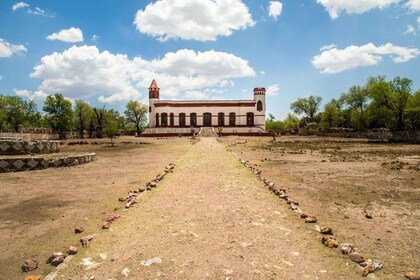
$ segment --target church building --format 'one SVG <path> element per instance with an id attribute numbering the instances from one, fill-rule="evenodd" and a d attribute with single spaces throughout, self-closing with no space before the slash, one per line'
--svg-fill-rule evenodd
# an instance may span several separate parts
<path id="1" fill-rule="evenodd" d="M 149 127 L 144 134 L 173 134 L 187 132 L 186 128 L 216 127 L 221 130 L 226 134 L 258 134 L 265 133 L 265 119 L 266 109 L 265 88 L 254 88 L 253 93 L 253 99 L 247 100 L 192 100 L 182 101 L 160 100 L 160 88 L 154 79 L 149 87 Z"/>

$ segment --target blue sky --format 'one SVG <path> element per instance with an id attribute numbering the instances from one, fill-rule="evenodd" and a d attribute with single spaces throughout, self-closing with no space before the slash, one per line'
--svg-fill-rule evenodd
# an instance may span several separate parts
<path id="1" fill-rule="evenodd" d="M 300 97 L 319 95 L 326 102 L 346 91 L 354 84 L 364 84 L 369 76 L 386 75 L 389 80 L 399 75 L 413 79 L 413 90 L 420 89 L 420 0 L 284 0 L 280 1 L 200 0 L 164 0 L 152 2 L 135 0 L 115 1 L 108 0 L 94 1 L 14 1 L 2 0 L 0 6 L 0 93 L 32 99 L 41 105 L 46 95 L 61 92 L 71 100 L 84 99 L 94 106 L 102 105 L 122 111 L 128 100 L 135 99 L 147 103 L 147 87 L 155 77 L 161 89 L 161 99 L 252 99 L 252 88 L 264 86 L 268 89 L 267 111 L 282 119 L 288 114 L 290 103 Z"/>

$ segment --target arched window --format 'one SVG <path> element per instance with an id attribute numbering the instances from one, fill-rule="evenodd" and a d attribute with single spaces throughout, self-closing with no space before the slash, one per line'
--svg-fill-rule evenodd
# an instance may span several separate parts
<path id="1" fill-rule="evenodd" d="M 225 116 L 226 115 L 222 112 L 221 112 L 219 113 L 218 114 L 218 126 L 224 126 L 225 124 L 224 120 Z"/>
<path id="2" fill-rule="evenodd" d="M 248 112 L 247 115 L 247 126 L 254 126 L 254 113 L 250 112 Z"/>
<path id="3" fill-rule="evenodd" d="M 152 111 L 151 106 L 149 106 L 149 113 L 153 112 Z"/>
<path id="4" fill-rule="evenodd" d="M 197 114 L 195 113 L 190 113 L 190 126 L 192 126 L 196 127 L 197 125 Z"/>
<path id="5" fill-rule="evenodd" d="M 186 117 L 186 114 L 184 113 L 180 113 L 179 116 L 179 126 L 184 127 L 186 126 L 186 119 L 185 121 Z"/>
<path id="6" fill-rule="evenodd" d="M 235 126 L 236 124 L 236 114 L 232 112 L 232 113 L 229 114 L 229 126 Z"/>
<path id="7" fill-rule="evenodd" d="M 170 113 L 170 118 L 169 116 L 170 120 L 170 126 L 173 127 L 174 125 L 174 113 Z"/>
<path id="8" fill-rule="evenodd" d="M 261 100 L 260 99 L 257 103 L 257 111 L 261 112 L 262 110 L 263 112 L 263 104 Z"/>
<path id="9" fill-rule="evenodd" d="M 156 113 L 156 127 L 159 127 L 159 113 Z"/>
<path id="10" fill-rule="evenodd" d="M 168 125 L 168 117 L 167 113 L 162 113 L 161 116 L 161 126 L 163 127 L 167 127 Z"/>

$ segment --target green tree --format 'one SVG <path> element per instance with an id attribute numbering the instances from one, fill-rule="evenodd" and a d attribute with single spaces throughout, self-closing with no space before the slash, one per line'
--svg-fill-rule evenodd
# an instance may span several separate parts
<path id="1" fill-rule="evenodd" d="M 277 135 L 279 135 L 284 129 L 283 123 L 280 121 L 273 120 L 271 121 L 266 121 L 266 129 L 268 133 L 270 133 L 273 138 L 274 143 L 276 140 Z"/>
<path id="2" fill-rule="evenodd" d="M 296 101 L 291 104 L 290 109 L 295 113 L 299 115 L 304 114 L 309 122 L 313 122 L 316 121 L 316 117 L 322 98 L 318 96 L 311 96 L 307 98 L 300 98 Z"/>
<path id="3" fill-rule="evenodd" d="M 411 79 L 398 77 L 389 82 L 385 80 L 385 76 L 370 77 L 367 84 L 367 88 L 369 95 L 372 99 L 371 108 L 372 116 L 375 121 L 388 128 L 396 130 L 405 130 L 405 115 L 404 113 L 407 108 L 409 99 L 412 95 L 412 91 L 411 87 L 412 83 Z"/>
<path id="4" fill-rule="evenodd" d="M 90 125 L 94 127 L 96 137 L 98 138 L 102 138 L 103 136 L 103 132 L 105 117 L 106 110 L 105 109 L 105 104 L 102 108 L 98 108 L 94 107 L 93 110 L 94 114 L 94 118 L 92 118 L 96 121 Z"/>
<path id="5" fill-rule="evenodd" d="M 366 129 L 367 123 L 367 119 L 366 110 L 369 104 L 369 96 L 368 91 L 366 87 L 356 86 L 352 86 L 347 93 L 343 94 L 342 98 L 347 105 L 351 110 L 350 114 L 351 116 L 352 124 L 353 128 L 360 130 Z"/>
<path id="6" fill-rule="evenodd" d="M 81 100 L 77 100 L 75 103 L 75 108 L 74 112 L 75 122 L 74 120 L 76 130 L 77 130 L 81 139 L 83 139 L 85 130 L 88 130 L 89 128 L 90 123 L 93 117 L 93 111 L 90 105 L 86 102 Z"/>
<path id="7" fill-rule="evenodd" d="M 147 106 L 137 101 L 129 101 L 126 107 L 126 109 L 124 113 L 126 116 L 128 122 L 134 124 L 136 128 L 136 132 L 138 136 L 142 132 L 142 128 L 146 125 L 147 120 L 146 116 L 147 114 Z"/>
<path id="8" fill-rule="evenodd" d="M 59 134 L 61 139 L 64 139 L 67 132 L 71 130 L 73 126 L 73 115 L 72 106 L 70 101 L 65 99 L 63 95 L 59 93 L 54 94 L 56 95 L 51 95 L 47 96 L 44 104 L 43 109 L 47 114 L 47 122 L 51 128 Z"/>
<path id="9" fill-rule="evenodd" d="M 298 129 L 299 125 L 299 119 L 298 117 L 294 115 L 289 113 L 286 118 L 282 121 L 284 129 L 287 130 L 294 130 Z"/>
<path id="10" fill-rule="evenodd" d="M 7 123 L 6 125 L 7 119 L 6 108 L 7 104 L 5 96 L 1 95 L 0 96 L 0 132 L 6 131 L 7 127 Z"/>
<path id="11" fill-rule="evenodd" d="M 321 117 L 321 123 L 322 127 L 327 128 L 342 126 L 344 122 L 344 118 L 342 110 L 343 103 L 343 99 L 339 98 L 341 99 L 333 99 L 324 106 L 324 112 L 322 112 Z"/>
<path id="12" fill-rule="evenodd" d="M 413 130 L 417 130 L 420 129 L 420 90 L 418 90 L 409 98 L 406 110 L 405 111 L 405 116 L 408 128 Z"/>

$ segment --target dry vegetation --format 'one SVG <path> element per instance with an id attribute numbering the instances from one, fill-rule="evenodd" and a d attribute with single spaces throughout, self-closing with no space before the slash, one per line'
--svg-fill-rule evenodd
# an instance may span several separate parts
<path id="1" fill-rule="evenodd" d="M 400 279 L 409 271 L 418 271 L 420 267 L 420 202 L 420 147 L 416 145 L 388 144 L 369 143 L 365 140 L 350 140 L 345 139 L 282 137 L 274 144 L 267 138 L 226 138 L 222 140 L 243 158 L 258 166 L 264 175 L 279 186 L 287 188 L 289 195 L 300 202 L 301 207 L 316 215 L 321 223 L 334 228 L 337 238 L 342 242 L 352 242 L 368 256 L 382 260 L 385 268 L 377 275 L 382 279 Z M 365 216 L 366 211 L 374 217 L 368 220 Z"/>
<path id="2" fill-rule="evenodd" d="M 37 171 L 0 174 L 0 229 L 2 253 L 0 255 L 0 279 L 22 279 L 21 266 L 22 262 L 29 257 L 37 258 L 40 264 L 37 273 L 45 275 L 52 271 L 51 266 L 45 264 L 46 255 L 50 254 L 55 251 L 67 252 L 68 246 L 72 244 L 77 245 L 80 237 L 72 232 L 77 225 L 85 228 L 85 232 L 96 232 L 101 225 L 106 214 L 119 210 L 123 205 L 118 202 L 118 197 L 123 197 L 130 190 L 137 189 L 151 179 L 165 167 L 169 162 L 174 161 L 188 150 L 191 145 L 189 139 L 182 138 L 160 139 L 140 139 L 131 137 L 118 139 L 115 147 L 111 147 L 107 144 L 108 140 L 94 140 L 99 144 L 91 145 L 92 140 L 87 140 L 89 144 L 85 145 L 68 145 L 68 140 L 60 147 L 62 153 L 85 152 L 96 152 L 97 160 L 91 163 L 74 167 L 42 170 Z"/>

